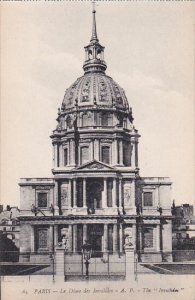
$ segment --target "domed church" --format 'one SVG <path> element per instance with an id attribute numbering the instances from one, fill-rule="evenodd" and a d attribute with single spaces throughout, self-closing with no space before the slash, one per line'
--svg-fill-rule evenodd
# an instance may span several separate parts
<path id="1" fill-rule="evenodd" d="M 122 256 L 125 251 L 124 245 L 127 230 L 130 229 L 132 233 L 132 243 L 140 261 L 145 262 L 152 261 L 156 262 L 172 260 L 172 244 L 171 199 L 170 195 L 171 183 L 169 178 L 161 177 L 143 177 L 139 176 L 138 155 L 138 143 L 140 136 L 133 123 L 132 111 L 124 91 L 112 78 L 105 73 L 107 67 L 104 57 L 104 48 L 99 41 L 96 28 L 96 11 L 93 9 L 92 35 L 89 43 L 85 48 L 85 60 L 83 65 L 84 75 L 80 77 L 66 90 L 61 107 L 58 109 L 57 126 L 51 136 L 53 151 L 53 165 L 51 178 L 22 178 L 19 184 L 21 196 L 20 231 L 20 251 L 32 253 L 29 258 L 32 262 L 35 254 L 53 252 L 65 236 L 67 253 L 80 254 L 86 240 L 92 247 L 93 257 L 99 257 L 106 253 Z M 39 257 L 43 260 L 43 255 Z"/>

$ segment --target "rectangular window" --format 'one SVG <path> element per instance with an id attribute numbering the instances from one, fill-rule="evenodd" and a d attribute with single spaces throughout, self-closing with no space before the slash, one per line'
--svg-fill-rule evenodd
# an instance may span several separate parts
<path id="1" fill-rule="evenodd" d="M 130 166 L 131 164 L 131 156 L 130 143 L 126 142 L 123 142 L 123 162 L 124 166 Z"/>
<path id="2" fill-rule="evenodd" d="M 106 146 L 103 146 L 102 149 L 102 162 L 105 162 L 103 163 L 109 164 L 110 162 L 110 147 Z"/>
<path id="3" fill-rule="evenodd" d="M 38 234 L 37 239 L 38 244 L 37 246 L 38 250 L 47 250 L 48 248 L 48 229 L 44 228 L 46 229 L 38 229 L 37 232 L 37 236 Z"/>
<path id="4" fill-rule="evenodd" d="M 154 244 L 153 243 L 153 228 L 144 228 L 143 233 L 144 235 L 143 240 L 143 244 L 144 248 L 153 248 Z"/>
<path id="5" fill-rule="evenodd" d="M 112 196 L 113 182 L 109 179 L 108 178 L 107 185 L 107 201 L 108 207 L 112 207 Z"/>
<path id="6" fill-rule="evenodd" d="M 47 193 L 43 192 L 39 192 L 41 193 L 38 193 L 38 207 L 42 207 L 41 208 L 47 207 Z"/>
<path id="7" fill-rule="evenodd" d="M 106 111 L 106 113 L 102 113 L 102 123 L 101 121 L 102 126 L 108 126 L 109 125 L 108 121 L 109 123 L 109 115 Z"/>
<path id="8" fill-rule="evenodd" d="M 89 147 L 86 146 L 81 148 L 80 157 L 81 164 L 83 164 L 89 161 Z"/>
<path id="9" fill-rule="evenodd" d="M 153 206 L 153 197 L 152 192 L 144 192 L 143 195 L 143 205 L 146 206 Z"/>
<path id="10" fill-rule="evenodd" d="M 118 139 L 117 141 L 117 164 L 121 163 L 120 162 L 120 145 Z"/>
<path id="11" fill-rule="evenodd" d="M 67 166 L 68 162 L 68 150 L 66 147 L 64 150 L 64 166 Z"/>
<path id="12" fill-rule="evenodd" d="M 59 145 L 57 145 L 57 167 L 61 166 L 60 165 L 60 158 Z"/>

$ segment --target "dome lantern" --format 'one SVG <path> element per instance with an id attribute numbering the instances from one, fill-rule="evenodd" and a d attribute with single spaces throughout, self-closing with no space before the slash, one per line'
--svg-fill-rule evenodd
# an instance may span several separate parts
<path id="1" fill-rule="evenodd" d="M 90 42 L 85 48 L 84 46 L 85 52 L 85 61 L 83 67 L 85 74 L 93 72 L 100 73 L 104 73 L 107 67 L 105 62 L 104 59 L 104 47 L 100 44 L 97 36 L 96 21 L 96 20 L 95 16 L 96 12 L 94 8 L 92 12 L 93 14 L 92 31 L 92 35 L 90 41 Z"/>

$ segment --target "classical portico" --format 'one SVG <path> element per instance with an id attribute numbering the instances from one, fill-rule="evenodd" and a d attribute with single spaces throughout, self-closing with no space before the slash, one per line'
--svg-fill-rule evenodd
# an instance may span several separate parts
<path id="1" fill-rule="evenodd" d="M 104 177 L 100 176 L 96 177 L 75 177 L 68 179 L 58 180 L 58 183 L 55 188 L 59 190 L 55 193 L 57 195 L 61 194 L 61 198 L 62 200 L 60 204 L 57 196 L 55 205 L 62 214 L 67 212 L 65 210 L 81 209 L 79 210 L 85 212 L 88 214 L 98 213 L 98 210 L 107 208 L 111 208 L 116 212 L 120 211 L 122 207 L 122 197 L 123 187 L 122 178 L 118 177 L 109 177 L 111 175 L 107 175 L 108 177 Z"/>

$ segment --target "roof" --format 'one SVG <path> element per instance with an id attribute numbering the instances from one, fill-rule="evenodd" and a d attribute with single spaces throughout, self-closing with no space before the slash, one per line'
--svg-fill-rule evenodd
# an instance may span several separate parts
<path id="1" fill-rule="evenodd" d="M 101 105 L 104 107 L 117 107 L 125 110 L 129 108 L 128 102 L 124 91 L 112 78 L 102 73 L 88 73 L 79 78 L 66 90 L 62 105 L 62 110 L 64 110 L 75 107 L 75 105 L 80 106 L 92 106 Z"/>

